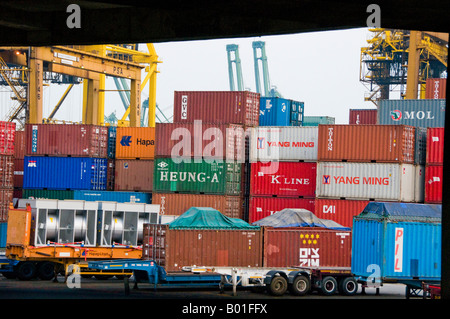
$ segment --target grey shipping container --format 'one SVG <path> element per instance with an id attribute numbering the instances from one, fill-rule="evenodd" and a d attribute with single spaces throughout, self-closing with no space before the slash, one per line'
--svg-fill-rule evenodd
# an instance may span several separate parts
<path id="1" fill-rule="evenodd" d="M 418 127 L 444 127 L 445 121 L 445 117 L 446 99 L 418 99 L 416 100 L 380 100 L 378 107 L 377 120 L 377 124 L 381 124 L 408 125 Z"/>

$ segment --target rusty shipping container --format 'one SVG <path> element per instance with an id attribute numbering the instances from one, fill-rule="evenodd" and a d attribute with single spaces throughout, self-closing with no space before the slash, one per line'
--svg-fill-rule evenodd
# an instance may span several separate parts
<path id="1" fill-rule="evenodd" d="M 425 169 L 425 195 L 424 199 L 425 203 L 429 203 L 438 204 L 442 203 L 443 179 L 443 165 L 427 165 Z"/>
<path id="2" fill-rule="evenodd" d="M 217 195 L 197 194 L 164 193 L 152 193 L 152 204 L 160 204 L 160 215 L 183 215 L 190 207 L 210 207 L 219 211 L 224 215 L 231 218 L 235 218 L 244 219 L 244 200 L 242 196 Z"/>
<path id="3" fill-rule="evenodd" d="M 155 127 L 117 127 L 116 134 L 116 140 L 115 159 L 143 159 L 150 160 L 154 159 L 155 147 Z"/>
<path id="4" fill-rule="evenodd" d="M 9 207 L 12 202 L 13 198 L 13 189 L 0 189 L 0 222 L 7 222 L 8 220 L 8 215 Z"/>
<path id="5" fill-rule="evenodd" d="M 331 230 L 318 227 L 275 228 L 269 227 L 264 228 L 264 242 L 263 247 L 264 256 L 263 267 L 287 267 L 292 266 L 317 268 L 338 267 L 343 267 L 347 268 L 351 267 L 351 252 L 352 244 L 351 231 L 335 230 Z"/>
<path id="6" fill-rule="evenodd" d="M 14 143 L 14 158 L 17 158 L 22 159 L 25 157 L 26 153 L 26 135 L 24 130 L 20 130 L 22 131 L 17 131 L 15 132 Z"/>
<path id="7" fill-rule="evenodd" d="M 170 229 L 169 225 L 151 224 L 144 224 L 144 232 L 143 259 L 155 260 L 159 265 L 164 267 L 167 272 L 175 272 L 182 271 L 182 267 L 196 265 L 213 266 L 258 267 L 262 267 L 262 229 Z"/>
<path id="8" fill-rule="evenodd" d="M 103 126 L 79 124 L 26 124 L 25 128 L 26 140 L 26 155 L 35 156 L 45 155 L 46 156 L 62 156 L 87 157 L 106 158 L 107 154 L 108 128 Z"/>
<path id="9" fill-rule="evenodd" d="M 252 223 L 256 221 L 271 215 L 286 208 L 302 208 L 314 212 L 315 210 L 315 199 L 298 198 L 272 197 L 267 197 L 251 196 L 249 200 L 249 223 Z"/>
<path id="10" fill-rule="evenodd" d="M 150 160 L 116 159 L 115 162 L 114 190 L 117 191 L 136 191 L 151 192 L 153 188 L 154 161 Z"/>
<path id="11" fill-rule="evenodd" d="M 377 124 L 377 109 L 350 109 L 349 112 L 349 124 L 354 125 L 363 125 L 367 124 L 372 125 Z"/>
<path id="12" fill-rule="evenodd" d="M 13 158 L 13 184 L 14 188 L 22 188 L 23 186 L 24 166 L 24 159 L 18 158 Z"/>
<path id="13" fill-rule="evenodd" d="M 247 91 L 174 91 L 174 123 L 189 123 L 195 120 L 199 120 L 210 123 L 223 123 L 227 124 L 231 123 L 249 126 L 259 126 L 259 112 L 260 94 Z"/>
<path id="14" fill-rule="evenodd" d="M 426 155 L 426 164 L 429 165 L 443 164 L 444 154 L 444 135 L 445 133 L 444 128 L 427 128 L 427 132 Z"/>
<path id="15" fill-rule="evenodd" d="M 200 121 L 192 123 L 156 123 L 156 131 L 155 156 L 162 157 L 177 157 L 192 158 L 196 157 L 238 160 L 245 161 L 245 133 L 243 125 L 231 124 L 211 124 Z"/>
<path id="16" fill-rule="evenodd" d="M 411 126 L 381 125 L 319 125 L 319 138 L 318 161 L 338 161 L 361 162 L 414 163 L 415 135 L 415 128 Z"/>
<path id="17" fill-rule="evenodd" d="M 271 162 L 269 163 L 257 162 L 251 163 L 250 178 L 250 195 L 255 196 L 297 197 L 310 198 L 315 198 L 316 182 L 316 171 L 317 163 L 313 162 Z"/>
<path id="18" fill-rule="evenodd" d="M 12 155 L 0 155 L 0 188 L 5 189 L 12 189 L 14 186 L 14 160 Z"/>
<path id="19" fill-rule="evenodd" d="M 14 155 L 16 124 L 13 122 L 0 121 L 0 155 Z"/>
<path id="20" fill-rule="evenodd" d="M 446 87 L 447 79 L 445 78 L 428 78 L 426 81 L 425 95 L 425 99 L 446 99 Z"/>
<path id="21" fill-rule="evenodd" d="M 321 219 L 325 219 L 332 220 L 345 227 L 352 227 L 353 221 L 353 217 L 361 213 L 366 206 L 370 201 L 366 200 L 343 200 L 339 199 L 317 198 L 315 205 L 315 210 L 314 214 Z"/>

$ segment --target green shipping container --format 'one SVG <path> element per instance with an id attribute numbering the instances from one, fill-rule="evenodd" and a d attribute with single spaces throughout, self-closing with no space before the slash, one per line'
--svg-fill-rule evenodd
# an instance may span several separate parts
<path id="1" fill-rule="evenodd" d="M 320 124 L 335 124 L 335 119 L 334 117 L 322 116 L 304 116 L 303 118 L 303 122 L 302 126 L 317 126 Z"/>
<path id="2" fill-rule="evenodd" d="M 154 192 L 172 192 L 189 193 L 212 194 L 235 195 L 241 195 L 243 189 L 241 185 L 242 176 L 243 172 L 242 163 L 236 162 L 211 162 L 202 160 L 198 164 L 192 160 L 178 162 L 174 162 L 171 158 L 156 158 L 154 168 Z"/>
<path id="3" fill-rule="evenodd" d="M 33 198 L 34 199 L 47 199 L 68 200 L 73 200 L 74 198 L 74 191 L 72 190 L 54 190 L 32 189 L 23 189 L 23 193 L 22 198 L 27 199 Z"/>

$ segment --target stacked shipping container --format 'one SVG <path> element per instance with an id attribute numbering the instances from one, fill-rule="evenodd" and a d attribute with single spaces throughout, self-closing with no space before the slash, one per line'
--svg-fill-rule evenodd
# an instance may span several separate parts
<path id="1" fill-rule="evenodd" d="M 1 121 L 0 124 L 0 223 L 7 222 L 9 205 L 12 203 L 14 186 L 14 144 L 16 129 L 15 123 Z"/>
<path id="2" fill-rule="evenodd" d="M 443 170 L 444 144 L 444 128 L 427 128 L 427 150 L 425 174 L 425 203 L 442 203 Z"/>

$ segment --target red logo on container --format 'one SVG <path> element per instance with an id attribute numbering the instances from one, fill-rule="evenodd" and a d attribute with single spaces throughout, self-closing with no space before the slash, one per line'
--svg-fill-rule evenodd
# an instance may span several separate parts
<path id="1" fill-rule="evenodd" d="M 330 175 L 323 175 L 323 182 L 321 183 L 326 184 L 330 184 L 331 180 Z"/>

